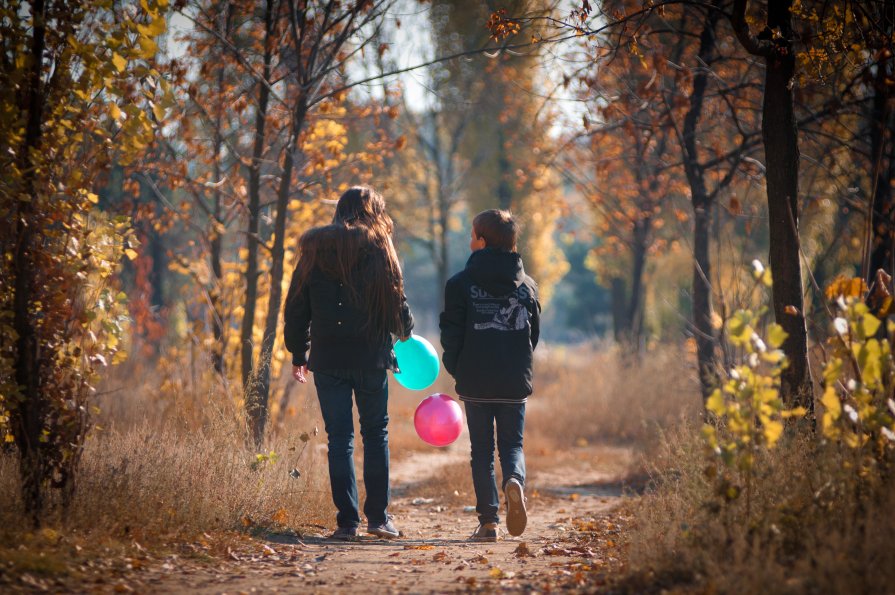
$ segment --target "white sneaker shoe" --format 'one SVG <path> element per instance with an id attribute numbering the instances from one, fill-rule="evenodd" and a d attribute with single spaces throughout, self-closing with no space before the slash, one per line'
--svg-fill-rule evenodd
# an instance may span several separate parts
<path id="1" fill-rule="evenodd" d="M 508 533 L 513 536 L 519 536 L 524 532 L 527 522 L 526 501 L 521 483 L 516 478 L 510 478 L 505 485 L 504 489 L 507 505 L 506 525 Z"/>

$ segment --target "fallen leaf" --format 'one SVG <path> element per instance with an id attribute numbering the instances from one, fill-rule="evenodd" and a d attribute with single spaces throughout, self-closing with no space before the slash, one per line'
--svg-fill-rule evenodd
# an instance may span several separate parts
<path id="1" fill-rule="evenodd" d="M 528 546 L 527 542 L 521 542 L 514 551 L 514 555 L 517 557 L 533 557 L 534 555 Z"/>

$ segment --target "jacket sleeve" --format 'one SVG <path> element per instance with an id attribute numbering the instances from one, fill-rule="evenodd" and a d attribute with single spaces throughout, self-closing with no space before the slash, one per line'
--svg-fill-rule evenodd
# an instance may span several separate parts
<path id="1" fill-rule="evenodd" d="M 306 365 L 310 346 L 310 335 L 311 313 L 309 283 L 299 287 L 296 271 L 293 274 L 284 309 L 284 342 L 287 349 L 292 355 L 292 363 L 296 366 Z"/>
<path id="2" fill-rule="evenodd" d="M 442 359 L 445 367 L 449 374 L 455 375 L 457 363 L 463 346 L 467 319 L 467 306 L 465 296 L 462 290 L 462 282 L 456 279 L 450 279 L 446 285 L 445 290 L 444 310 L 440 315 L 441 342 L 443 349 L 443 355 Z"/>
<path id="3" fill-rule="evenodd" d="M 534 305 L 530 320 L 531 332 L 531 342 L 533 351 L 536 348 L 539 340 L 541 304 L 540 305 L 536 286 L 534 286 L 533 299 Z"/>

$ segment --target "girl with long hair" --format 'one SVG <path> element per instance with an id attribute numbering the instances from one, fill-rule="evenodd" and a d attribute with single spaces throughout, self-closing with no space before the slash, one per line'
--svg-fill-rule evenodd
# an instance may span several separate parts
<path id="1" fill-rule="evenodd" d="M 348 540 L 356 537 L 360 523 L 357 487 L 353 460 L 354 440 L 352 391 L 357 404 L 364 449 L 363 477 L 366 490 L 364 513 L 368 521 L 367 532 L 385 538 L 397 538 L 399 533 L 387 511 L 390 496 L 387 401 L 388 397 L 387 370 L 396 370 L 392 336 L 406 341 L 413 327 L 413 319 L 404 294 L 402 273 L 392 239 L 393 224 L 386 212 L 384 199 L 370 187 L 360 186 L 348 189 L 339 199 L 332 224 L 308 230 L 300 239 L 300 257 L 292 278 L 285 305 L 285 345 L 292 355 L 294 378 L 306 383 L 308 370 L 312 371 L 328 440 L 328 462 L 333 501 L 338 511 L 334 538 Z"/>

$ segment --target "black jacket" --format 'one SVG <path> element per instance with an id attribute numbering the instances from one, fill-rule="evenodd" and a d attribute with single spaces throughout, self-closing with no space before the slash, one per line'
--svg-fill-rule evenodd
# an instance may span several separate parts
<path id="1" fill-rule="evenodd" d="M 498 402 L 515 403 L 524 402 L 532 391 L 532 369 L 533 351 L 538 342 L 540 309 L 537 284 L 525 274 L 520 254 L 486 248 L 471 254 L 465 269 L 450 279 L 445 288 L 445 308 L 440 317 L 441 339 L 445 369 L 456 379 L 456 391 L 463 401 L 494 403 Z"/>
<path id="2" fill-rule="evenodd" d="M 370 337 L 364 328 L 369 316 L 363 304 L 355 303 L 351 296 L 360 292 L 353 292 L 337 279 L 328 277 L 316 266 L 310 274 L 308 282 L 299 287 L 297 276 L 294 272 L 284 310 L 284 340 L 286 348 L 291 352 L 293 365 L 308 365 L 310 370 L 357 369 L 397 369 L 391 334 L 386 333 L 378 337 Z M 403 337 L 409 335 L 413 327 L 413 318 L 405 297 L 402 302 Z M 340 231 L 332 226 L 323 227 L 322 241 L 337 242 Z M 318 258 L 336 258 L 337 250 L 319 252 Z M 369 266 L 369 259 L 362 256 L 356 266 L 362 269 Z M 370 250 L 379 250 L 371 245 Z"/>

